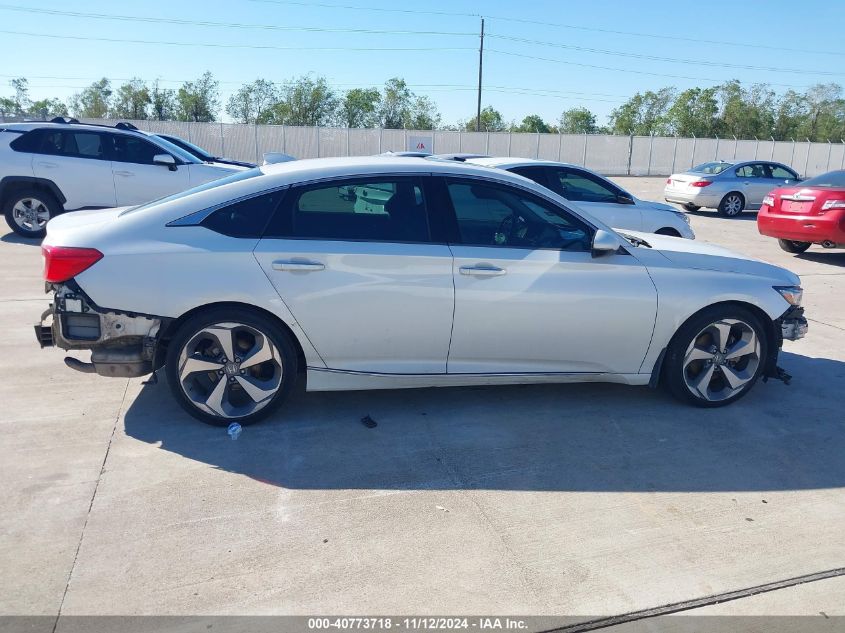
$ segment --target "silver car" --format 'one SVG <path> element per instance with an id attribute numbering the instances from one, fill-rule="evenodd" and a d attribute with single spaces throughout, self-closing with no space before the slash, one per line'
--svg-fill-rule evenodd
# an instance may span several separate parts
<path id="1" fill-rule="evenodd" d="M 800 181 L 799 175 L 790 167 L 776 162 L 755 160 L 739 162 L 713 161 L 699 165 L 685 172 L 671 175 L 667 180 L 663 195 L 667 202 L 680 203 L 687 211 L 695 211 L 701 208 L 716 208 L 719 214 L 728 217 L 736 216 L 745 209 L 759 209 L 765 196 L 773 189 Z"/>

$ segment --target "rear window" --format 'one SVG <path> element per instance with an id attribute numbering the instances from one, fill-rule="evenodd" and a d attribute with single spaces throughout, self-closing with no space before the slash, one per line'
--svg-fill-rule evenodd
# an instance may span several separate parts
<path id="1" fill-rule="evenodd" d="M 719 162 L 709 162 L 698 165 L 691 170 L 689 170 L 694 172 L 713 175 L 720 174 L 731 166 L 731 163 Z"/>
<path id="2" fill-rule="evenodd" d="M 836 171 L 832 171 L 801 182 L 801 186 L 837 188 L 845 188 L 845 170 L 838 170 Z"/>

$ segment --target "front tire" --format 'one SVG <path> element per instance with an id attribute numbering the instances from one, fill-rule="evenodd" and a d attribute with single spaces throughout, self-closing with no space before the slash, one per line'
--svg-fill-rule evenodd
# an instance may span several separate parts
<path id="1" fill-rule="evenodd" d="M 736 217 L 745 209 L 745 200 L 743 195 L 737 192 L 730 192 L 723 197 L 718 206 L 718 213 L 724 217 Z"/>
<path id="2" fill-rule="evenodd" d="M 750 391 L 763 372 L 768 350 L 768 342 L 764 328 L 758 317 L 745 307 L 727 305 L 708 308 L 693 316 L 681 326 L 668 346 L 663 368 L 663 378 L 668 389 L 676 398 L 697 406 L 709 408 L 724 406 L 736 401 Z"/>
<path id="3" fill-rule="evenodd" d="M 810 242 L 805 242 L 789 240 L 779 239 L 778 243 L 781 249 L 789 253 L 798 254 L 802 253 L 809 249 L 812 243 Z"/>
<path id="4" fill-rule="evenodd" d="M 62 207 L 53 195 L 45 191 L 33 188 L 17 189 L 7 197 L 3 205 L 3 212 L 9 226 L 14 232 L 23 237 L 40 239 L 46 235 L 46 223 L 62 211 Z"/>
<path id="5" fill-rule="evenodd" d="M 251 424 L 267 416 L 284 402 L 294 385 L 297 374 L 297 354 L 288 334 L 270 318 L 255 311 L 243 308 L 212 308 L 188 319 L 178 330 L 167 347 L 166 370 L 168 383 L 173 395 L 185 411 L 202 422 L 217 426 L 226 426 L 233 422 L 243 425 Z"/>
<path id="6" fill-rule="evenodd" d="M 683 203 L 683 208 L 688 211 L 693 212 L 699 211 L 701 207 L 690 203 L 685 203 L 684 205 Z"/>

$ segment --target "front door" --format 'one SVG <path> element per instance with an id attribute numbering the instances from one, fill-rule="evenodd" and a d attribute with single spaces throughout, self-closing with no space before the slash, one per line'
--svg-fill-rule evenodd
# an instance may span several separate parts
<path id="1" fill-rule="evenodd" d="M 169 166 L 153 164 L 154 155 L 165 153 L 161 148 L 141 138 L 124 134 L 113 134 L 113 177 L 118 206 L 124 206 L 140 204 L 182 191 L 190 187 L 189 172 L 187 165 L 175 166 L 173 170 Z"/>
<path id="2" fill-rule="evenodd" d="M 572 213 L 546 199 L 516 187 L 469 179 L 447 179 L 447 188 L 457 221 L 461 244 L 451 245 L 454 257 L 455 310 L 448 373 L 637 373 L 650 343 L 657 307 L 657 292 L 644 266 L 629 254 L 609 254 L 594 258 L 591 254 L 592 227 Z"/>
<path id="3" fill-rule="evenodd" d="M 445 374 L 454 305 L 451 252 L 446 244 L 432 244 L 422 178 L 391 176 L 339 180 L 292 188 L 255 251 L 257 260 L 329 369 L 396 374 Z"/>

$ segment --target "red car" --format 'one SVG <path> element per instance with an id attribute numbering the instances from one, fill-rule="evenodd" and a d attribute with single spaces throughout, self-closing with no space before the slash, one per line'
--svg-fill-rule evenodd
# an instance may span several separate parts
<path id="1" fill-rule="evenodd" d="M 761 234 L 777 238 L 782 249 L 791 253 L 803 253 L 813 244 L 819 244 L 826 248 L 845 248 L 845 170 L 837 170 L 806 180 L 795 186 L 782 187 L 774 190 L 765 197 L 757 217 L 758 230 Z"/>

